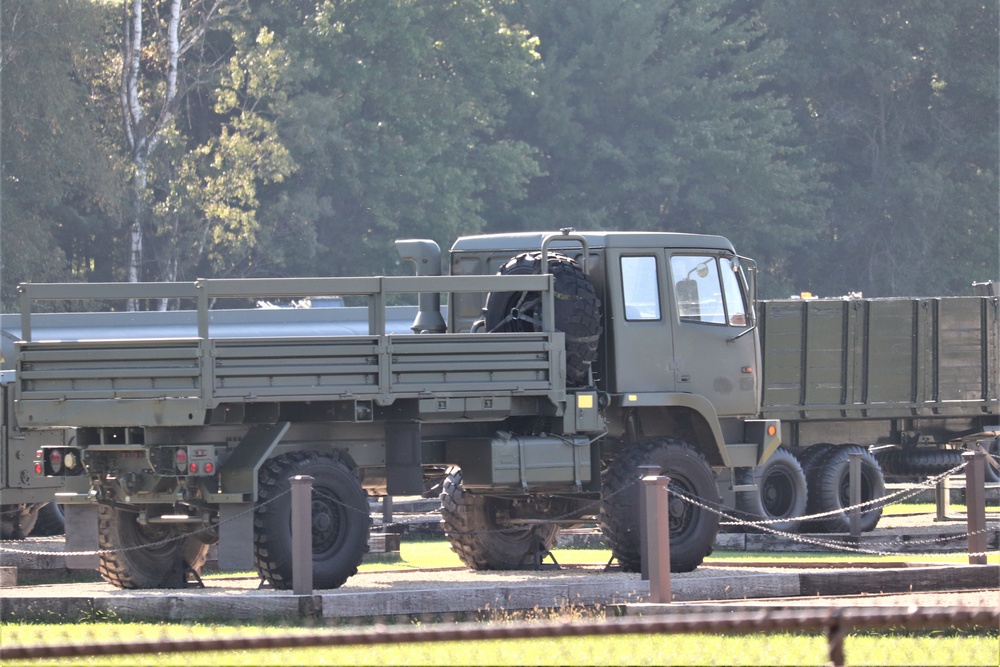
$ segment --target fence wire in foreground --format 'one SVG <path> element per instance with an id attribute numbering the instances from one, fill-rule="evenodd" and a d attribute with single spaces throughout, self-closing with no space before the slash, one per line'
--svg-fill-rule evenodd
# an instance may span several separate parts
<path id="1" fill-rule="evenodd" d="M 844 608 L 777 610 L 725 613 L 691 613 L 667 617 L 589 621 L 549 621 L 492 625 L 473 623 L 426 627 L 377 627 L 359 631 L 323 631 L 265 636 L 216 637 L 203 639 L 166 639 L 95 643 L 73 643 L 0 647 L 0 661 L 22 659 L 50 659 L 92 656 L 163 654 L 215 651 L 234 651 L 357 646 L 409 643 L 664 634 L 716 634 L 725 635 L 784 632 L 822 633 L 827 637 L 829 664 L 845 665 L 844 639 L 850 632 L 906 628 L 905 631 L 979 628 L 996 630 L 1000 625 L 1000 606 L 989 607 L 911 607 L 858 609 Z"/>

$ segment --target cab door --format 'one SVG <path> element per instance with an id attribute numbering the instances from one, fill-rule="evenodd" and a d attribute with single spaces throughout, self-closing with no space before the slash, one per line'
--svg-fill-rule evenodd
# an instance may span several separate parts
<path id="1" fill-rule="evenodd" d="M 612 360 L 607 366 L 608 384 L 606 390 L 612 393 L 657 393 L 674 391 L 675 374 L 671 336 L 670 312 L 667 306 L 667 283 L 666 257 L 662 249 L 636 250 L 610 249 L 606 250 L 607 306 L 610 312 L 606 351 Z"/>
<path id="2" fill-rule="evenodd" d="M 710 400 L 719 416 L 754 415 L 758 410 L 759 386 L 759 353 L 753 333 L 753 314 L 739 272 L 739 263 L 734 256 L 707 252 L 693 251 L 669 254 L 669 267 L 673 328 L 673 349 L 676 368 L 675 386 L 677 391 L 699 394 Z"/>

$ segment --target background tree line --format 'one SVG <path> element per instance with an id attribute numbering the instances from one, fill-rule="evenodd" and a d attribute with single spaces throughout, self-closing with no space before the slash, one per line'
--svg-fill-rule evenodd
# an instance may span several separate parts
<path id="1" fill-rule="evenodd" d="M 759 263 L 766 297 L 808 290 L 826 296 L 861 290 L 867 296 L 968 294 L 971 281 L 998 278 L 998 5 L 975 0 L 648 0 L 626 3 L 614 0 L 99 0 L 3 0 L 0 4 L 0 118 L 2 296 L 5 310 L 15 307 L 14 288 L 19 281 L 191 280 L 197 277 L 363 275 L 400 272 L 392 239 L 430 236 L 446 247 L 459 234 L 564 228 L 720 233 Z"/>

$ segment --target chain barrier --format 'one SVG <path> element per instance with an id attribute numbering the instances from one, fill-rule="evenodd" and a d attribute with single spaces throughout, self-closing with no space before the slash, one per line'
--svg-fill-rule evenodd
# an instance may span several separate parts
<path id="1" fill-rule="evenodd" d="M 698 507 L 719 515 L 723 526 L 748 526 L 792 541 L 810 544 L 828 549 L 884 556 L 891 556 L 899 553 L 851 546 L 840 542 L 831 542 L 775 529 L 771 525 L 791 521 L 810 521 L 848 513 L 854 510 L 877 506 L 885 507 L 904 502 L 965 468 L 967 463 L 963 462 L 952 469 L 896 492 L 848 507 L 797 517 L 786 517 L 775 519 L 747 519 L 737 516 L 738 511 L 674 489 L 668 489 L 670 493 Z M 381 527 L 382 531 L 424 522 L 426 518 L 433 517 L 443 521 L 443 508 L 410 515 L 406 519 L 387 523 L 375 523 L 381 512 L 358 509 L 313 487 L 312 493 L 352 512 L 367 515 L 372 524 Z M 91 551 L 61 552 L 68 556 L 86 556 L 112 554 L 157 547 L 181 541 L 206 529 L 197 530 L 150 543 L 117 549 L 106 549 Z M 614 492 L 574 510 L 548 519 L 538 524 L 555 523 L 568 519 L 588 516 L 588 510 L 599 510 L 602 502 L 631 488 L 641 481 L 640 475 Z M 998 528 L 995 526 L 971 533 L 951 535 L 924 540 L 908 540 L 907 545 L 939 544 L 994 531 Z M 513 533 L 525 530 L 526 524 L 485 531 L 458 531 L 449 528 L 448 532 L 455 535 L 470 536 Z M 236 520 L 290 493 L 289 488 L 270 499 L 215 525 L 211 529 Z M 0 552 L 37 556 L 52 555 L 47 551 L 35 551 L 15 549 L 0 544 Z M 871 547 L 894 546 L 894 543 L 877 542 L 867 545 Z M 969 556 L 985 555 L 976 553 Z M 910 554 L 915 555 L 935 555 L 931 554 Z"/>
<path id="2" fill-rule="evenodd" d="M 756 527 L 768 533 L 794 541 L 822 547 L 826 549 L 883 556 L 895 556 L 902 552 L 883 551 L 854 546 L 840 542 L 831 542 L 775 529 L 763 524 L 775 522 L 761 522 L 743 521 L 698 497 L 667 488 L 670 493 L 695 506 L 730 520 L 732 525 L 748 525 Z M 906 545 L 916 545 L 942 543 L 991 532 L 1000 529 L 999 523 L 976 532 L 941 537 L 925 540 L 907 540 Z M 999 551 L 969 553 L 968 556 L 985 556 Z M 894 546 L 895 543 L 885 542 L 876 542 L 868 546 Z M 941 554 L 927 553 L 907 553 L 908 555 L 923 556 L 933 556 Z M 850 513 L 851 507 L 834 512 L 832 514 Z M 782 522 L 799 519 L 784 518 Z M 818 516 L 828 516 L 832 513 L 826 513 Z"/>
<path id="3" fill-rule="evenodd" d="M 941 481 L 965 468 L 967 463 L 963 462 L 950 470 L 915 484 L 911 488 L 902 489 L 893 493 L 866 501 L 854 506 L 801 516 L 770 519 L 759 519 L 747 520 L 734 517 L 732 521 L 726 522 L 725 525 L 747 525 L 763 528 L 769 525 L 794 521 L 810 521 L 839 515 L 843 513 L 849 514 L 851 510 L 856 508 L 860 509 L 877 505 L 884 507 L 902 503 L 918 495 L 926 489 L 936 487 Z"/>
<path id="4" fill-rule="evenodd" d="M 64 556 L 74 556 L 74 557 L 125 553 L 133 551 L 158 547 L 185 540 L 190 537 L 209 530 L 217 530 L 220 526 L 230 523 L 274 502 L 292 492 L 290 488 L 265 501 L 255 504 L 250 508 L 225 520 L 207 528 L 203 528 L 149 543 L 116 549 L 100 549 L 93 551 L 72 551 L 58 552 Z M 50 556 L 54 552 L 48 551 L 35 551 L 14 549 L 0 544 L 0 552 L 23 555 Z"/>

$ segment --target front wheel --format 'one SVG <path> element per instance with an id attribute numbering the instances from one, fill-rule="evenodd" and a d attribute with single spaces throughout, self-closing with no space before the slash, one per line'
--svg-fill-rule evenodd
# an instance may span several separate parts
<path id="1" fill-rule="evenodd" d="M 611 464 L 603 477 L 601 516 L 601 529 L 611 545 L 612 552 L 625 571 L 639 571 L 641 567 L 640 527 L 639 523 L 640 481 L 640 466 L 654 465 L 670 479 L 669 488 L 671 492 L 668 504 L 670 536 L 670 568 L 672 572 L 687 572 L 696 569 L 712 551 L 719 528 L 719 514 L 683 499 L 674 492 L 679 492 L 708 505 L 721 503 L 714 474 L 704 457 L 689 444 L 667 438 L 658 438 L 642 442 L 624 451 Z"/>
<path id="2" fill-rule="evenodd" d="M 312 476 L 312 531 L 313 581 L 315 589 L 331 589 L 339 587 L 355 574 L 368 548 L 370 519 L 367 495 L 353 469 L 336 453 L 292 452 L 268 460 L 260 467 L 258 487 L 258 505 L 254 513 L 254 542 L 256 566 L 261 577 L 277 589 L 293 588 L 292 554 L 294 546 L 292 540 L 290 479 L 298 475 Z"/>
<path id="3" fill-rule="evenodd" d="M 121 589 L 157 589 L 180 588 L 186 585 L 188 567 L 198 573 L 207 558 L 208 544 L 196 534 L 190 534 L 190 526 L 148 523 L 141 523 L 137 512 L 101 504 L 98 509 L 99 563 L 99 572 L 106 581 Z M 149 507 L 149 514 L 159 515 L 169 507 Z"/>

